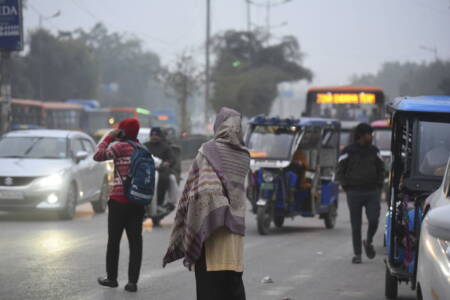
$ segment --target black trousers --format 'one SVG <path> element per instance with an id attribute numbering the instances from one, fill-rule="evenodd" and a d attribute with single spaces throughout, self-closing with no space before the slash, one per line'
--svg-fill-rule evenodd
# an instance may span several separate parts
<path id="1" fill-rule="evenodd" d="M 199 260 L 195 265 L 195 274 L 196 282 L 197 300 L 244 300 L 246 299 L 244 286 L 241 272 L 227 271 L 212 271 L 208 272 L 206 268 L 205 250 L 203 248 L 202 254 Z"/>
<path id="2" fill-rule="evenodd" d="M 364 206 L 368 221 L 367 242 L 371 244 L 378 227 L 380 212 L 380 200 L 381 190 L 373 190 L 371 191 L 347 191 L 347 201 L 350 213 L 352 232 L 352 237 L 354 252 L 355 255 L 361 255 L 362 251 L 361 231 L 362 223 L 362 211 Z"/>
<path id="3" fill-rule="evenodd" d="M 144 208 L 129 203 L 124 204 L 111 200 L 108 203 L 109 212 L 108 219 L 108 240 L 106 258 L 106 265 L 107 277 L 112 280 L 117 280 L 118 274 L 118 267 L 120 248 L 120 242 L 124 229 L 126 232 L 129 244 L 129 257 L 128 278 L 129 282 L 136 283 L 138 282 L 142 259 L 142 250 L 143 246 L 142 237 L 142 227 L 144 212 Z"/>

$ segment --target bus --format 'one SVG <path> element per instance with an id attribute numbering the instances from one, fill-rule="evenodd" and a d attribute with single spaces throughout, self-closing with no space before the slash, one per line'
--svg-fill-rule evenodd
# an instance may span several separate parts
<path id="1" fill-rule="evenodd" d="M 135 118 L 139 120 L 141 127 L 150 127 L 150 111 L 146 109 L 142 108 L 128 107 L 111 107 L 107 109 L 110 111 L 110 117 L 108 122 L 110 126 L 115 127 L 121 120 L 128 118 Z"/>
<path id="2" fill-rule="evenodd" d="M 310 88 L 307 92 L 306 105 L 304 116 L 332 118 L 337 119 L 341 121 L 341 128 L 340 147 L 341 149 L 352 142 L 352 130 L 358 123 L 362 122 L 369 123 L 383 118 L 385 114 L 385 97 L 382 89 L 377 87 L 369 86 L 355 86 L 348 85 L 344 86 L 331 86 Z"/>
<path id="3" fill-rule="evenodd" d="M 309 116 L 333 118 L 337 119 L 343 122 L 347 121 L 352 122 L 364 122 L 369 123 L 383 118 L 385 113 L 385 99 L 384 94 L 381 88 L 369 86 L 332 86 L 330 87 L 320 87 L 310 88 L 307 93 L 305 115 Z"/>
<path id="4" fill-rule="evenodd" d="M 151 112 L 151 126 L 153 127 L 172 128 L 175 132 L 179 133 L 179 126 L 176 114 L 173 110 L 156 110 Z"/>
<path id="5" fill-rule="evenodd" d="M 106 108 L 102 108 L 97 100 L 79 99 L 69 99 L 65 103 L 75 104 L 83 106 L 83 109 L 81 117 L 81 129 L 86 133 L 92 136 L 99 130 L 102 129 L 110 128 L 109 121 L 111 117 L 111 111 Z"/>
<path id="6" fill-rule="evenodd" d="M 43 123 L 44 115 L 44 110 L 42 102 L 33 100 L 23 99 L 11 99 L 11 130 L 24 129 L 29 129 L 38 128 L 42 127 Z"/>
<path id="7" fill-rule="evenodd" d="M 61 102 L 43 102 L 44 116 L 44 120 L 43 124 L 46 128 L 53 129 L 58 129 L 81 130 L 82 128 L 82 120 L 83 106 L 76 104 L 67 103 Z"/>

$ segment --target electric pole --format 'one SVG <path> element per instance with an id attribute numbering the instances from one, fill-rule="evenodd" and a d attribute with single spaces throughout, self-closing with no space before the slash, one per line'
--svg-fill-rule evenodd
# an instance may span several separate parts
<path id="1" fill-rule="evenodd" d="M 206 46 L 205 44 L 206 49 L 205 53 L 206 55 L 205 60 L 206 58 L 205 71 L 205 112 L 204 110 L 205 125 L 206 127 L 208 120 L 208 113 L 210 97 L 210 43 L 211 21 L 211 17 L 210 19 L 211 11 L 211 5 L 210 0 L 206 0 Z"/>
<path id="2" fill-rule="evenodd" d="M 247 31 L 250 32 L 251 32 L 251 4 L 250 0 L 246 0 L 247 8 Z"/>

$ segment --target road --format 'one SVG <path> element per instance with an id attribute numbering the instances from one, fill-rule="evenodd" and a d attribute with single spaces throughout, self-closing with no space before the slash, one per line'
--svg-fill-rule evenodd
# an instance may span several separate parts
<path id="1" fill-rule="evenodd" d="M 127 243 L 122 243 L 120 264 L 119 289 L 104 288 L 97 285 L 96 277 L 104 274 L 106 238 L 106 215 L 94 215 L 89 204 L 78 207 L 75 220 L 69 221 L 60 221 L 50 216 L 41 216 L 9 214 L 0 214 L 0 299 L 5 300 L 43 299 L 48 300 L 76 299 L 91 300 L 137 299 L 182 300 L 195 299 L 195 285 L 193 273 L 187 271 L 179 261 L 163 269 L 160 263 L 167 246 L 172 219 L 165 219 L 161 228 L 152 228 L 151 222 L 146 222 L 144 228 L 144 257 L 138 294 L 129 294 L 122 289 L 126 281 L 128 257 Z M 286 221 L 284 228 L 273 230 L 270 235 L 262 237 L 257 234 L 255 218 L 250 212 L 247 216 L 247 236 L 245 240 L 245 268 L 244 279 L 248 300 L 284 299 L 299 300 L 319 300 L 384 299 L 384 272 L 382 238 L 382 230 L 379 230 L 375 242 L 378 256 L 373 260 L 364 259 L 362 265 L 351 265 L 352 256 L 349 219 L 344 195 L 341 196 L 337 227 L 332 230 L 325 230 L 322 220 L 301 218 Z M 415 299 L 413 292 L 404 284 L 399 287 L 399 299 Z M 270 276 L 274 283 L 261 283 L 264 276 Z"/>

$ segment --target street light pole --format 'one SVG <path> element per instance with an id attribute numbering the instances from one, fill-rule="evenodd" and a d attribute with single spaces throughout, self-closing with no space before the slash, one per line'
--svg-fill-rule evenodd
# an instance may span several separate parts
<path id="1" fill-rule="evenodd" d="M 205 58 L 206 62 L 205 71 L 205 109 L 204 113 L 205 125 L 206 127 L 208 120 L 208 115 L 210 92 L 210 40 L 211 24 L 211 20 L 210 16 L 211 12 L 211 5 L 210 0 L 206 0 L 206 45 Z"/>
<path id="2" fill-rule="evenodd" d="M 38 40 L 39 62 L 39 100 L 43 100 L 43 69 L 42 48 L 42 37 L 38 35 Z M 43 23 L 44 21 L 59 17 L 61 15 L 61 11 L 59 10 L 51 16 L 45 17 L 43 15 L 39 14 L 39 29 L 40 33 L 38 34 L 42 35 L 43 34 L 42 29 L 43 31 Z"/>
<path id="3" fill-rule="evenodd" d="M 247 8 L 247 31 L 250 32 L 251 32 L 251 4 L 250 0 L 246 0 Z"/>

